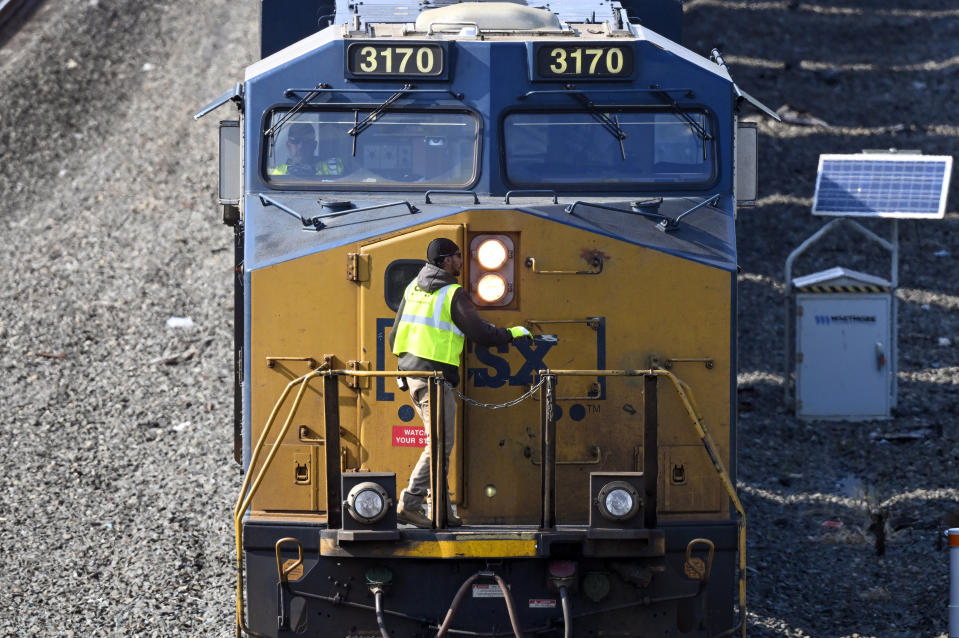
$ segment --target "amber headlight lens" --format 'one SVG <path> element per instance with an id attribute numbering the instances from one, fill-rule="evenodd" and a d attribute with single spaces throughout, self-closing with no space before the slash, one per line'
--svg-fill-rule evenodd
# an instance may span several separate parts
<path id="1" fill-rule="evenodd" d="M 484 269 L 491 270 L 495 270 L 501 267 L 506 261 L 508 257 L 508 252 L 506 247 L 500 240 L 494 239 L 490 239 L 481 243 L 477 250 L 477 259 L 479 263 Z"/>
<path id="2" fill-rule="evenodd" d="M 484 302 L 491 303 L 501 299 L 506 293 L 506 282 L 502 277 L 496 274 L 486 274 L 478 281 L 476 289 L 478 295 Z"/>

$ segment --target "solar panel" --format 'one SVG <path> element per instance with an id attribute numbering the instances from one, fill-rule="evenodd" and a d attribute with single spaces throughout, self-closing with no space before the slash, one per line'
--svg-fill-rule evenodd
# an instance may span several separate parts
<path id="1" fill-rule="evenodd" d="M 952 167 L 952 156 L 937 156 L 882 154 L 860 154 L 856 155 L 820 155 L 812 213 L 817 215 L 838 216 L 905 218 L 943 218 Z"/>

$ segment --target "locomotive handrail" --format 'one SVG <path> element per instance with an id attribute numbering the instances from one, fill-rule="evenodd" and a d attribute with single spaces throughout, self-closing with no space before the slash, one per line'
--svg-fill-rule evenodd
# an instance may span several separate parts
<path id="1" fill-rule="evenodd" d="M 692 424 L 719 476 L 721 483 L 740 517 L 738 541 L 739 561 L 739 604 L 742 626 L 745 627 L 746 609 L 746 519 L 745 512 L 728 472 L 715 450 L 715 445 L 707 427 L 703 420 L 690 387 L 669 371 L 661 369 L 638 370 L 540 370 L 539 375 L 568 376 L 661 376 L 669 379 L 687 412 Z"/>
<path id="2" fill-rule="evenodd" d="M 279 444 L 272 446 L 258 472 L 254 473 L 260 454 L 281 407 L 294 387 L 300 386 L 285 422 L 276 436 L 276 442 L 281 441 L 287 433 L 307 387 L 312 379 L 322 376 L 329 380 L 339 376 L 350 376 L 365 377 L 378 376 L 430 377 L 443 378 L 441 373 L 425 371 L 375 371 L 329 370 L 327 361 L 316 369 L 294 380 L 287 384 L 274 405 L 261 434 L 255 445 L 251 450 L 251 456 L 234 511 L 234 528 L 235 536 L 237 585 L 236 592 L 236 626 L 249 635 L 261 636 L 247 627 L 244 616 L 243 587 L 244 580 L 243 569 L 243 533 L 242 524 L 243 518 L 280 448 Z M 329 439 L 327 445 L 327 456 L 331 454 Z M 328 518 L 333 507 L 328 503 Z M 339 454 L 338 448 L 331 453 Z"/>
<path id="3" fill-rule="evenodd" d="M 445 22 L 441 21 L 430 22 L 427 31 L 427 35 L 434 35 L 434 27 L 438 25 L 440 26 L 453 27 L 457 26 L 462 27 L 468 27 L 472 26 L 477 30 L 475 35 L 479 36 L 481 30 L 478 23 L 474 21 L 470 22 L 466 21 Z M 462 34 L 462 28 L 459 33 Z"/>
<path id="4" fill-rule="evenodd" d="M 543 498 L 542 525 L 546 530 L 554 526 L 554 507 L 555 491 L 551 487 L 555 478 L 555 432 L 553 384 L 558 376 L 625 376 L 666 377 L 674 387 L 740 519 L 738 539 L 739 565 L 739 607 L 742 626 L 746 625 L 746 518 L 744 509 L 730 477 L 716 450 L 708 429 L 700 413 L 691 388 L 668 370 L 655 369 L 589 370 L 544 370 L 537 371 L 545 381 L 541 406 L 543 432 L 542 445 Z M 333 388 L 332 405 L 336 413 L 335 398 L 336 376 L 372 377 L 427 377 L 441 381 L 441 373 L 429 371 L 368 371 L 327 369 L 328 364 L 324 363 L 318 368 L 290 382 L 280 395 L 254 448 L 234 512 L 235 534 L 237 557 L 237 626 L 248 634 L 257 635 L 246 627 L 243 611 L 243 586 L 242 519 L 280 447 L 274 444 L 254 478 L 254 468 L 281 406 L 295 386 L 300 386 L 286 419 L 275 439 L 281 441 L 289 429 L 309 382 L 319 376 L 325 377 L 327 394 Z M 445 490 L 445 472 L 439 472 L 442 465 L 434 461 L 431 468 L 434 494 Z M 445 499 L 434 498 L 433 524 L 441 525 L 445 516 Z M 432 458 L 443 458 L 441 437 L 431 436 Z M 431 409 L 430 429 L 435 432 L 442 407 Z M 431 384 L 430 400 L 441 398 L 442 383 Z M 327 440 L 327 454 L 338 454 L 339 445 L 332 451 Z M 333 507 L 328 503 L 328 520 L 332 523 Z M 329 410 L 332 397 L 324 396 Z M 328 501 L 332 493 L 328 484 Z M 338 431 L 338 419 L 333 424 Z"/>
<path id="5" fill-rule="evenodd" d="M 581 270 L 577 271 L 571 270 L 547 270 L 537 269 L 535 258 L 531 256 L 526 259 L 525 264 L 534 274 L 551 275 L 597 275 L 603 272 L 604 261 L 600 255 L 594 255 L 592 262 L 593 270 Z"/>
<path id="6" fill-rule="evenodd" d="M 472 195 L 474 205 L 479 205 L 480 203 L 478 196 L 474 191 L 468 190 L 451 190 L 441 189 L 437 190 L 435 189 L 426 191 L 425 196 L 425 204 L 431 204 L 430 196 L 435 194 L 446 195 Z"/>
<path id="7" fill-rule="evenodd" d="M 506 193 L 504 200 L 504 204 L 510 204 L 510 197 L 518 195 L 526 196 L 551 195 L 553 200 L 553 204 L 558 204 L 558 196 L 556 191 L 547 189 L 541 189 L 537 190 L 511 190 Z"/>

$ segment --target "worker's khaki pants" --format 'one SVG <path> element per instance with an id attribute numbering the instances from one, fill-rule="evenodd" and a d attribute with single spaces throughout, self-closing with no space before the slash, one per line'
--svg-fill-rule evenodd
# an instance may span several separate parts
<path id="1" fill-rule="evenodd" d="M 406 377 L 414 406 L 425 426 L 428 441 L 411 473 L 408 487 L 402 491 L 400 498 L 405 509 L 416 511 L 421 508 L 430 485 L 430 429 L 429 394 L 428 379 L 421 377 Z M 449 457 L 454 444 L 455 432 L 455 396 L 451 387 L 447 385 L 444 389 L 444 419 L 443 428 L 445 432 L 445 451 L 446 461 L 444 470 L 448 471 Z"/>

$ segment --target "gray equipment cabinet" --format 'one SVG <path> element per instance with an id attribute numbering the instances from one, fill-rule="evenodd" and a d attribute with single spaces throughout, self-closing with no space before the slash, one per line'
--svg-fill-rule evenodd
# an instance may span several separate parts
<path id="1" fill-rule="evenodd" d="M 796 416 L 806 419 L 841 420 L 864 420 L 890 418 L 897 400 L 897 300 L 899 247 L 897 219 L 941 219 L 944 215 L 952 165 L 952 156 L 924 156 L 918 151 L 887 150 L 844 155 L 826 154 L 820 156 L 812 214 L 835 217 L 790 253 L 785 263 L 784 396 L 786 406 L 793 405 L 791 394 L 794 379 Z M 793 278 L 794 261 L 834 229 L 841 227 L 855 231 L 890 254 L 890 281 L 838 267 L 803 277 Z M 891 238 L 888 242 L 853 218 L 882 218 L 891 220 Z"/>
<path id="2" fill-rule="evenodd" d="M 890 418 L 894 395 L 895 353 L 893 290 L 891 282 L 871 275 L 838 267 L 794 279 L 791 283 L 795 297 L 796 416 L 805 419 L 840 420 L 867 420 Z"/>

